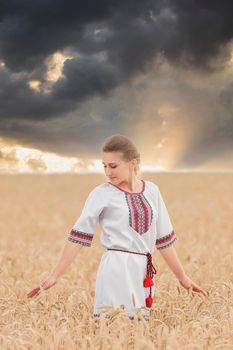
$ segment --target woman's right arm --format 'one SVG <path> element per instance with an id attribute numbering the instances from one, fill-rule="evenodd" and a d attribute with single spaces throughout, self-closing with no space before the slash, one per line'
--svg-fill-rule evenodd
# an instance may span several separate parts
<path id="1" fill-rule="evenodd" d="M 68 267 L 73 261 L 75 258 L 77 254 L 83 247 L 83 245 L 72 242 L 68 240 L 67 241 L 61 252 L 59 257 L 55 266 L 51 272 L 50 276 L 44 281 L 42 282 L 37 286 L 33 288 L 27 293 L 27 297 L 31 297 L 36 296 L 42 291 L 40 290 L 45 290 L 53 286 L 57 281 L 60 276 L 65 272 Z"/>
<path id="2" fill-rule="evenodd" d="M 62 251 L 61 252 L 56 264 L 51 273 L 50 276 L 56 279 L 57 279 L 65 272 L 68 267 L 73 261 L 75 258 L 77 254 L 83 247 L 83 245 L 69 241 L 67 239 L 67 241 Z"/>
<path id="3" fill-rule="evenodd" d="M 98 185 L 90 192 L 86 200 L 80 215 L 70 230 L 69 235 L 67 238 L 67 242 L 61 252 L 57 262 L 55 266 L 51 272 L 49 277 L 45 281 L 41 282 L 38 286 L 30 290 L 27 294 L 28 297 L 37 296 L 41 291 L 49 288 L 55 284 L 60 276 L 64 273 L 67 268 L 72 262 L 78 253 L 83 247 L 87 246 L 91 246 L 94 234 L 95 229 L 99 219 L 99 215 L 100 215 L 105 205 L 104 197 L 99 189 Z"/>

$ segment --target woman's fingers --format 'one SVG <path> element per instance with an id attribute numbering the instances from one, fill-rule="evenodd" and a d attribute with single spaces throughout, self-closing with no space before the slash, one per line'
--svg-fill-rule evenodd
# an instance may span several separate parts
<path id="1" fill-rule="evenodd" d="M 28 297 L 31 297 L 39 295 L 42 290 L 44 290 L 43 285 L 45 282 L 42 282 L 40 285 L 30 290 L 27 294 Z"/>
<path id="2" fill-rule="evenodd" d="M 187 289 L 189 293 L 193 291 L 194 292 L 199 292 L 203 294 L 204 296 L 208 296 L 208 293 L 205 291 L 191 280 L 187 275 L 184 279 L 179 281 L 183 287 Z"/>
<path id="3" fill-rule="evenodd" d="M 192 287 L 192 289 L 193 291 L 202 293 L 204 296 L 208 296 L 208 293 L 205 291 L 200 287 L 194 284 Z"/>
<path id="4" fill-rule="evenodd" d="M 56 284 L 57 280 L 55 277 L 50 277 L 44 281 L 40 283 L 40 285 L 30 290 L 27 294 L 28 297 L 31 297 L 39 295 L 41 291 L 46 290 L 51 287 L 55 284 Z"/>
<path id="5" fill-rule="evenodd" d="M 38 295 L 40 291 L 40 287 L 36 287 L 34 288 L 27 293 L 27 297 L 32 297 L 36 295 L 37 293 Z"/>

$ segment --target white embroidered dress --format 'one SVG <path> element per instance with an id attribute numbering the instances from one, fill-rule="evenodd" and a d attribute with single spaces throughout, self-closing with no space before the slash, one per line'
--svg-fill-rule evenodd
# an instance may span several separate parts
<path id="1" fill-rule="evenodd" d="M 107 248 L 115 248 L 143 253 L 153 253 L 155 248 L 160 249 L 164 249 L 173 243 L 177 238 L 176 234 L 171 223 L 168 212 L 159 189 L 155 183 L 147 180 L 141 180 L 143 184 L 141 192 L 135 193 L 128 192 L 109 182 L 98 185 L 89 193 L 80 216 L 75 223 L 70 232 L 67 239 L 75 243 L 79 243 L 90 248 L 97 223 L 99 223 L 102 230 L 100 240 L 102 245 Z M 149 317 L 149 310 L 146 306 L 145 299 L 149 294 L 150 288 L 143 288 L 143 281 L 146 275 L 147 267 L 147 257 L 143 255 L 139 255 L 125 252 L 106 250 L 103 254 L 97 271 L 93 315 L 98 316 L 102 313 L 106 313 L 106 307 L 114 307 L 123 305 L 123 307 L 130 318 L 135 316 L 140 308 L 143 315 Z M 152 286 L 152 295 L 156 291 Z M 156 286 L 156 274 L 154 281 Z"/>

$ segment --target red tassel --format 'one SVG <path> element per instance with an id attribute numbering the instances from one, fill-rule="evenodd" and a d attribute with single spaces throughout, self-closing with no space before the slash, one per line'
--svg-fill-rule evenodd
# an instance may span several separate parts
<path id="1" fill-rule="evenodd" d="M 154 284 L 153 280 L 150 278 L 148 274 L 147 274 L 144 280 L 143 285 L 145 288 L 152 287 Z"/>
<path id="2" fill-rule="evenodd" d="M 151 307 L 153 302 L 153 298 L 150 296 L 149 295 L 146 299 L 146 306 L 150 308 Z"/>

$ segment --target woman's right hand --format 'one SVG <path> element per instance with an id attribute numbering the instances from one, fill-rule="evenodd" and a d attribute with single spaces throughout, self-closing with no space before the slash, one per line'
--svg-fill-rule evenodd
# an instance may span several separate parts
<path id="1" fill-rule="evenodd" d="M 45 290 L 50 288 L 57 283 L 57 278 L 52 276 L 51 276 L 44 281 L 39 284 L 40 285 L 33 288 L 28 292 L 27 293 L 27 297 L 30 298 L 36 296 L 38 296 L 42 290 Z"/>

